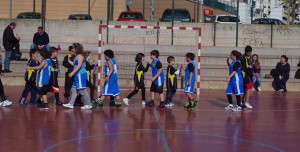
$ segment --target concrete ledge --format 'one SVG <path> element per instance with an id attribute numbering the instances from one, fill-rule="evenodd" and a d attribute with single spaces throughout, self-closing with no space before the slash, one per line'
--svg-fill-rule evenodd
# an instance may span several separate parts
<path id="1" fill-rule="evenodd" d="M 220 89 L 225 90 L 227 86 L 227 82 L 225 81 L 226 77 L 201 77 L 200 84 L 200 88 L 203 89 Z M 18 73 L 10 73 L 3 76 L 1 77 L 3 84 L 3 85 L 18 86 L 23 86 L 25 85 L 24 74 Z M 119 78 L 118 81 L 119 87 L 124 88 L 132 88 L 134 87 L 134 83 L 132 79 L 132 74 L 131 76 L 127 75 L 129 76 L 125 78 Z M 300 79 L 298 79 L 290 78 L 287 83 L 287 87 L 288 91 L 300 91 Z M 272 87 L 273 79 L 262 79 L 261 87 L 263 91 L 274 91 L 274 88 Z M 64 86 L 65 78 L 64 79 L 64 74 L 60 74 L 58 80 L 59 86 Z M 150 88 L 151 84 L 150 77 L 147 77 L 145 83 L 146 87 Z M 182 78 L 178 77 L 178 89 L 181 89 L 181 79 Z M 105 80 L 101 80 L 101 86 L 104 81 Z M 11 76 L 14 74 L 16 76 Z"/>

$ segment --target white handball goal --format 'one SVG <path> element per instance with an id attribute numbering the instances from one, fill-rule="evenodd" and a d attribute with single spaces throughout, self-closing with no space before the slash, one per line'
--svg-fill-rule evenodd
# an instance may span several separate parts
<path id="1" fill-rule="evenodd" d="M 197 71 L 196 82 L 197 80 L 196 90 L 197 94 L 200 94 L 200 68 L 201 46 L 201 27 L 179 27 L 157 26 L 144 26 L 122 25 L 99 25 L 99 37 L 98 60 L 97 90 L 99 96 L 101 93 L 102 86 L 101 82 L 101 78 L 103 81 L 105 72 L 103 70 L 105 62 L 104 55 L 101 54 L 107 49 L 113 50 L 116 58 L 118 73 L 118 83 L 120 88 L 125 87 L 130 87 L 134 85 L 133 78 L 136 64 L 135 59 L 135 55 L 138 53 L 145 53 L 145 64 L 147 62 L 152 63 L 149 57 L 152 50 L 158 50 L 160 54 L 159 58 L 163 65 L 163 71 L 166 76 L 166 69 L 168 65 L 167 58 L 169 56 L 174 56 L 177 64 L 182 65 L 180 64 L 187 65 L 185 54 L 189 52 L 194 53 L 195 57 L 194 61 Z M 151 81 L 151 67 L 145 75 L 145 85 L 150 87 Z M 178 80 L 178 85 L 180 82 L 184 82 L 184 72 L 181 72 L 181 76 Z M 182 89 L 182 83 L 181 84 Z"/>

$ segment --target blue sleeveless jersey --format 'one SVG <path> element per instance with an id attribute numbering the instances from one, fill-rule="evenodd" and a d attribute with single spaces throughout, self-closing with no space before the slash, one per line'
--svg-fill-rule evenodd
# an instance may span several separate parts
<path id="1" fill-rule="evenodd" d="M 111 58 L 107 61 L 110 61 L 112 63 L 113 67 L 113 71 L 110 77 L 110 79 L 117 79 L 117 65 L 115 60 Z M 109 72 L 110 69 L 109 68 L 106 64 L 105 67 L 105 75 L 107 76 Z"/>
<path id="2" fill-rule="evenodd" d="M 158 69 L 156 67 L 156 63 L 159 61 L 161 61 L 157 58 L 156 60 L 152 61 L 151 68 L 152 66 L 152 74 L 153 78 L 158 72 Z M 158 85 L 163 84 L 164 84 L 164 78 L 163 69 L 159 77 L 156 77 L 158 78 L 154 81 L 152 82 L 155 84 L 160 84 Z"/>
<path id="3" fill-rule="evenodd" d="M 119 95 L 120 95 L 120 93 L 117 81 L 117 65 L 115 60 L 111 58 L 106 62 L 111 62 L 113 66 L 113 71 L 108 81 L 104 83 L 103 88 L 102 95 L 105 96 L 111 96 L 115 97 Z M 105 75 L 107 76 L 109 72 L 110 69 L 109 68 L 106 64 L 105 67 Z"/>
<path id="4" fill-rule="evenodd" d="M 44 85 L 48 85 L 49 83 L 51 72 L 52 63 L 50 59 L 46 59 L 45 61 L 47 66 L 45 67 L 47 68 L 43 68 L 39 70 L 38 78 L 37 83 L 40 84 Z"/>
<path id="5" fill-rule="evenodd" d="M 241 67 L 239 67 L 237 72 L 233 77 L 232 76 L 230 81 L 233 82 L 238 81 L 242 81 L 243 79 L 241 72 Z M 234 73 L 234 64 L 237 62 L 241 62 L 237 60 L 234 60 L 231 64 L 229 70 L 229 76 L 233 71 Z"/>
<path id="6" fill-rule="evenodd" d="M 194 84 L 196 80 L 196 67 L 193 61 L 191 61 L 187 64 L 185 72 L 185 83 L 187 84 L 189 80 L 189 73 L 192 72 L 193 72 L 193 77 L 192 75 L 191 83 Z M 189 71 L 188 66 L 190 63 L 194 66 L 194 70 L 193 71 Z"/>
<path id="7" fill-rule="evenodd" d="M 83 62 L 81 68 L 77 71 L 75 75 L 77 76 L 77 75 L 86 73 L 85 66 L 85 59 L 83 59 Z M 78 65 L 77 55 L 74 60 L 74 68 L 72 69 L 75 69 Z"/>

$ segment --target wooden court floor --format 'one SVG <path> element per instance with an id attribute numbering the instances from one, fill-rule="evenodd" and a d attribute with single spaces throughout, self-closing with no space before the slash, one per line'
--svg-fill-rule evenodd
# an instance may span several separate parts
<path id="1" fill-rule="evenodd" d="M 14 103 L 9 107 L 0 107 L 0 152 L 7 152 L 123 152 L 162 152 L 166 151 L 179 152 L 261 152 L 285 151 L 294 152 L 299 151 L 300 131 L 300 96 L 299 92 L 278 93 L 276 92 L 252 92 L 250 99 L 254 109 L 250 110 L 245 109 L 241 112 L 224 111 L 224 108 L 227 104 L 227 99 L 225 95 L 225 90 L 201 90 L 201 94 L 198 98 L 199 104 L 193 111 L 187 111 L 182 108 L 186 100 L 185 95 L 181 92 L 177 92 L 174 98 L 175 107 L 162 109 L 150 108 L 143 108 L 141 102 L 141 97 L 140 93 L 132 98 L 129 106 L 123 105 L 123 109 L 117 110 L 109 107 L 107 99 L 103 108 L 88 110 L 81 110 L 80 108 L 68 109 L 61 107 L 55 107 L 53 103 L 54 98 L 52 93 L 48 94 L 51 102 L 49 110 L 40 110 L 33 106 L 22 107 L 17 104 L 21 94 L 23 87 L 5 86 L 5 90 L 6 96 Z M 130 91 L 121 90 L 121 98 L 127 96 Z M 155 105 L 159 105 L 157 99 Z M 233 99 L 235 104 L 235 96 Z"/>

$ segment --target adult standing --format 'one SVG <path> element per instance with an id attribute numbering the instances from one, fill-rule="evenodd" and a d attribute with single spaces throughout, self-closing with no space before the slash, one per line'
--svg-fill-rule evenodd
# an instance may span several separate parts
<path id="1" fill-rule="evenodd" d="M 246 108 L 252 109 L 253 107 L 250 105 L 249 100 L 251 90 L 253 86 L 252 87 L 253 77 L 253 64 L 251 56 L 252 52 L 252 47 L 250 46 L 246 46 L 245 48 L 245 52 L 241 60 L 242 70 L 243 80 L 243 84 L 244 94 L 242 98 L 242 106 Z"/>
<path id="2" fill-rule="evenodd" d="M 5 54 L 4 68 L 3 73 L 6 73 L 13 72 L 9 70 L 10 64 L 10 58 L 14 47 L 19 43 L 20 39 L 19 37 L 15 37 L 13 31 L 16 27 L 16 23 L 15 22 L 11 22 L 5 29 L 3 35 L 3 45 L 6 51 Z"/>
<path id="3" fill-rule="evenodd" d="M 36 34 L 35 32 L 33 39 L 33 43 L 30 48 L 31 49 L 36 49 L 40 50 L 44 49 L 48 51 L 49 53 L 50 49 L 49 42 L 49 37 L 47 33 L 43 31 L 43 27 L 38 27 L 37 32 Z"/>
<path id="4" fill-rule="evenodd" d="M 276 68 L 277 74 L 274 78 L 274 79 L 276 82 L 279 88 L 278 92 L 287 92 L 286 85 L 286 83 L 288 80 L 289 79 L 290 67 L 289 63 L 287 63 L 288 59 L 288 57 L 284 55 L 282 55 L 280 59 L 280 62 L 277 63 Z"/>

